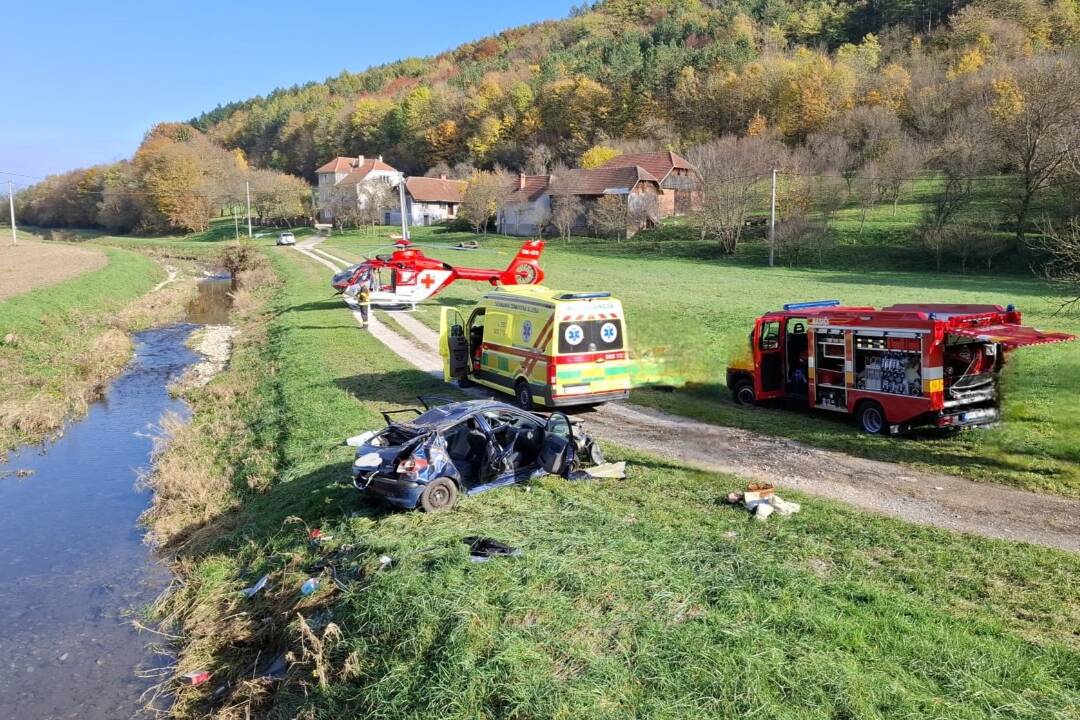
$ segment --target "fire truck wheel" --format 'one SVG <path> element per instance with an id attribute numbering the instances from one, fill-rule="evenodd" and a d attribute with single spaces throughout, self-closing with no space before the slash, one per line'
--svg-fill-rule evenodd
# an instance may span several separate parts
<path id="1" fill-rule="evenodd" d="M 733 386 L 732 391 L 733 398 L 736 404 L 746 406 L 750 406 L 756 403 L 756 399 L 753 382 L 745 379 L 739 381 Z"/>
<path id="2" fill-rule="evenodd" d="M 880 434 L 884 432 L 887 426 L 886 416 L 882 407 L 879 403 L 872 401 L 867 401 L 860 405 L 857 414 L 857 421 L 861 430 L 869 434 Z"/>
<path id="3" fill-rule="evenodd" d="M 438 512 L 448 510 L 455 504 L 457 493 L 457 488 L 453 482 L 445 478 L 439 478 L 428 485 L 420 496 L 420 505 L 425 512 Z"/>
<path id="4" fill-rule="evenodd" d="M 529 384 L 524 380 L 519 380 L 515 386 L 515 399 L 518 406 L 525 410 L 531 410 L 533 407 L 533 395 Z"/>

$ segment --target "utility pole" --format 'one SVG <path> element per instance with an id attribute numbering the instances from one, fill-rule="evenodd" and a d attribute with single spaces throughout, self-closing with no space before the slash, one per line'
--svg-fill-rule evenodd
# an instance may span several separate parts
<path id="1" fill-rule="evenodd" d="M 405 192 L 405 183 L 403 178 L 399 183 L 399 198 L 401 213 L 402 238 L 409 241 L 409 235 L 407 217 L 406 218 L 407 206 Z"/>
<path id="2" fill-rule="evenodd" d="M 252 239 L 251 203 L 250 200 L 250 185 L 249 180 L 245 182 L 246 191 L 247 213 L 248 237 Z"/>
<path id="3" fill-rule="evenodd" d="M 233 212 L 234 222 L 235 238 L 238 244 L 239 242 L 238 216 L 235 212 L 235 206 Z"/>
<path id="4" fill-rule="evenodd" d="M 13 199 L 13 182 L 9 179 L 8 184 L 10 219 L 12 239 L 12 246 L 17 245 L 17 238 L 15 217 Z"/>
<path id="5" fill-rule="evenodd" d="M 769 238 L 769 267 L 774 267 L 775 249 L 776 202 L 777 176 L 777 168 L 773 168 L 772 175 L 771 206 Z"/>

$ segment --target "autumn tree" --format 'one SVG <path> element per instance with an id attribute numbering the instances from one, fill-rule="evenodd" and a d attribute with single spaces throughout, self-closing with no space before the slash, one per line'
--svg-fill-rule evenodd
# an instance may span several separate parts
<path id="1" fill-rule="evenodd" d="M 474 173 L 469 180 L 458 215 L 466 220 L 476 233 L 486 233 L 490 220 L 498 211 L 505 198 L 509 195 L 511 188 L 508 178 L 504 174 L 488 171 L 480 171 Z"/>
<path id="2" fill-rule="evenodd" d="M 595 169 L 601 167 L 610 160 L 620 155 L 620 152 L 614 148 L 604 145 L 594 145 L 584 152 L 580 159 L 579 166 L 584 169 Z"/>

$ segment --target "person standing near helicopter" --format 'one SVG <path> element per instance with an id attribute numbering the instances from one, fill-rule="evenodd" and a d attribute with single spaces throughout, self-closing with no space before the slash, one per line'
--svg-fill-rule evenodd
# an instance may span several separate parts
<path id="1" fill-rule="evenodd" d="M 365 282 L 360 285 L 360 287 L 356 297 L 362 321 L 361 328 L 367 328 L 369 322 L 370 292 L 369 284 Z"/>

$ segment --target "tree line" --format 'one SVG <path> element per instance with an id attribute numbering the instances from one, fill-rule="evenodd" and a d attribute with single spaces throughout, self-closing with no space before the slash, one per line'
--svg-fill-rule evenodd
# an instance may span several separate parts
<path id="1" fill-rule="evenodd" d="M 250 167 L 241 150 L 226 150 L 186 123 L 160 123 L 148 133 L 131 160 L 70 171 L 48 177 L 17 194 L 16 215 L 21 223 L 49 227 L 100 227 L 115 233 L 142 232 L 193 232 L 205 230 L 215 216 L 245 213 L 249 188 L 252 214 L 261 224 L 288 224 L 309 219 L 311 212 L 311 187 L 302 179 L 277 171 Z"/>

